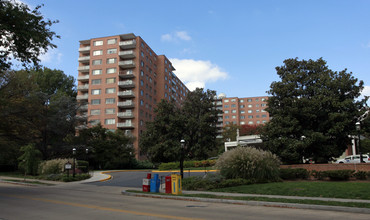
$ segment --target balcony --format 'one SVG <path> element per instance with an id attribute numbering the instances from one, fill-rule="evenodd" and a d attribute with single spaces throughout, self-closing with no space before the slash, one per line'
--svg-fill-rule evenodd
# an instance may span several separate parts
<path id="1" fill-rule="evenodd" d="M 135 77 L 135 75 L 132 70 L 128 70 L 124 71 L 119 71 L 119 77 L 124 78 L 122 79 L 133 78 Z"/>
<path id="2" fill-rule="evenodd" d="M 131 80 L 126 80 L 128 81 L 120 81 L 118 82 L 118 86 L 122 88 L 131 88 L 135 87 L 135 83 Z"/>
<path id="3" fill-rule="evenodd" d="M 132 50 L 127 50 L 125 51 L 121 51 L 119 52 L 119 56 L 124 59 L 135 58 L 136 56 L 134 51 Z"/>
<path id="4" fill-rule="evenodd" d="M 83 47 L 79 48 L 79 52 L 86 53 L 86 52 L 90 52 L 90 46 L 86 46 L 88 47 Z"/>
<path id="5" fill-rule="evenodd" d="M 89 75 L 86 75 L 82 76 L 78 76 L 78 79 L 77 77 L 78 81 L 89 81 Z"/>
<path id="6" fill-rule="evenodd" d="M 134 128 L 134 124 L 130 122 L 129 123 L 125 122 L 127 123 L 117 123 L 117 127 L 120 128 Z"/>
<path id="7" fill-rule="evenodd" d="M 128 40 L 119 42 L 119 46 L 123 49 L 132 49 L 136 47 L 136 40 L 132 39 L 134 40 Z"/>
<path id="8" fill-rule="evenodd" d="M 78 130 L 87 129 L 87 125 L 78 125 L 80 126 L 76 126 L 75 129 Z"/>
<path id="9" fill-rule="evenodd" d="M 134 118 L 134 114 L 131 112 L 118 112 L 117 115 L 118 118 Z"/>
<path id="10" fill-rule="evenodd" d="M 90 59 L 90 56 L 81 56 L 83 57 L 79 57 L 78 60 L 79 62 L 84 63 L 89 63 Z"/>
<path id="11" fill-rule="evenodd" d="M 89 72 L 90 68 L 90 66 L 79 66 L 78 69 L 78 71 L 83 72 Z"/>
<path id="12" fill-rule="evenodd" d="M 117 105 L 118 107 L 123 108 L 134 108 L 134 103 L 131 101 L 126 101 L 122 102 L 118 102 Z"/>
<path id="13" fill-rule="evenodd" d="M 129 97 L 135 97 L 135 96 L 133 91 L 121 91 L 116 94 L 120 97 L 124 97 L 122 98 L 126 97 L 128 98 Z"/>
<path id="14" fill-rule="evenodd" d="M 79 108 L 80 111 L 87 111 L 88 109 L 88 105 L 87 104 L 85 105 L 81 105 Z"/>
<path id="15" fill-rule="evenodd" d="M 89 85 L 87 84 L 85 85 L 79 85 L 77 88 L 78 91 L 87 91 L 89 89 Z"/>
<path id="16" fill-rule="evenodd" d="M 118 63 L 121 68 L 134 68 L 135 66 L 135 62 L 132 60 L 126 60 L 124 61 L 119 61 L 119 63 Z"/>
<path id="17" fill-rule="evenodd" d="M 87 100 L 88 99 L 88 95 L 77 95 L 77 100 Z"/>
<path id="18" fill-rule="evenodd" d="M 76 119 L 79 120 L 87 120 L 88 116 L 86 112 L 85 114 L 77 115 L 76 114 Z"/>

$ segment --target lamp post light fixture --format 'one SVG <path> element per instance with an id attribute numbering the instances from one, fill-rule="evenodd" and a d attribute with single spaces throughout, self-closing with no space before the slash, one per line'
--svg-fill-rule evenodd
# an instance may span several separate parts
<path id="1" fill-rule="evenodd" d="M 183 179 L 183 168 L 184 156 L 185 144 L 185 140 L 182 140 L 180 141 L 181 145 L 181 151 L 180 166 L 180 171 L 181 179 Z"/>
<path id="2" fill-rule="evenodd" d="M 356 123 L 356 129 L 358 133 L 358 149 L 360 156 L 360 163 L 363 163 L 364 162 L 363 159 L 361 151 L 361 142 L 360 138 L 361 134 L 360 136 L 361 126 L 361 122 L 359 121 L 357 122 Z"/>
<path id="3" fill-rule="evenodd" d="M 87 167 L 86 170 L 87 168 L 87 173 L 89 173 L 89 157 L 88 152 L 89 154 L 89 150 L 90 149 L 86 148 L 86 160 L 88 164 L 87 163 Z"/>
<path id="4" fill-rule="evenodd" d="M 76 148 L 74 148 L 72 149 L 73 157 L 73 177 L 75 177 L 75 169 L 76 163 L 75 165 L 76 161 L 75 163 Z"/>

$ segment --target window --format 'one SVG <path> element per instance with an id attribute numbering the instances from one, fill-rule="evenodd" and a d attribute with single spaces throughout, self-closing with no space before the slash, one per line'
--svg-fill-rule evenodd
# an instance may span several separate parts
<path id="1" fill-rule="evenodd" d="M 143 95 L 143 90 L 140 90 L 140 95 L 143 96 L 144 94 Z"/>
<path id="2" fill-rule="evenodd" d="M 144 56 L 144 54 L 142 50 L 140 53 L 143 58 Z"/>
<path id="3" fill-rule="evenodd" d="M 234 115 L 231 117 L 234 119 L 237 117 Z"/>
<path id="4" fill-rule="evenodd" d="M 140 80 L 140 85 L 143 86 L 144 84 L 143 80 Z"/>
<path id="5" fill-rule="evenodd" d="M 115 98 L 106 98 L 105 101 L 106 104 L 114 104 L 115 102 Z"/>
<path id="6" fill-rule="evenodd" d="M 259 98 L 256 98 L 255 101 L 259 101 Z"/>
<path id="7" fill-rule="evenodd" d="M 267 105 L 263 103 L 262 105 L 261 103 L 261 107 L 265 107 Z"/>
<path id="8" fill-rule="evenodd" d="M 92 61 L 92 65 L 101 65 L 102 64 L 102 60 L 100 59 L 98 60 L 94 60 Z"/>
<path id="9" fill-rule="evenodd" d="M 249 115 L 248 118 L 252 119 L 254 117 L 251 115 Z"/>
<path id="10" fill-rule="evenodd" d="M 246 123 L 243 121 L 239 123 L 242 125 L 244 125 Z"/>
<path id="11" fill-rule="evenodd" d="M 253 124 L 253 121 L 249 121 L 248 124 Z"/>
<path id="12" fill-rule="evenodd" d="M 91 110 L 90 114 L 93 115 L 100 115 L 100 109 L 95 109 Z"/>
<path id="13" fill-rule="evenodd" d="M 99 99 L 92 99 L 91 102 L 92 105 L 99 105 L 101 102 L 101 100 Z"/>
<path id="14" fill-rule="evenodd" d="M 110 84 L 115 83 L 115 78 L 107 78 L 106 80 L 106 84 Z"/>
<path id="15" fill-rule="evenodd" d="M 142 100 L 140 100 L 140 105 L 143 106 L 144 105 L 144 101 Z"/>
<path id="16" fill-rule="evenodd" d="M 236 106 L 236 104 L 232 104 L 231 107 L 235 108 Z"/>
<path id="17" fill-rule="evenodd" d="M 113 49 L 109 49 L 107 50 L 107 54 L 116 54 L 117 53 L 117 49 L 115 48 L 111 48 Z"/>
<path id="18" fill-rule="evenodd" d="M 107 42 L 107 44 L 116 44 L 117 43 L 117 39 L 108 39 Z"/>
<path id="19" fill-rule="evenodd" d="M 268 116 L 266 115 L 262 115 L 262 118 L 266 118 Z"/>
<path id="20" fill-rule="evenodd" d="M 101 84 L 101 79 L 93 79 L 91 82 L 92 85 L 97 85 Z"/>
<path id="21" fill-rule="evenodd" d="M 248 108 L 252 108 L 252 105 L 250 104 L 249 103 Z"/>
<path id="22" fill-rule="evenodd" d="M 244 105 L 240 105 L 240 108 L 244 108 L 246 106 Z"/>
<path id="23" fill-rule="evenodd" d="M 235 99 L 231 99 L 231 102 L 235 102 L 237 100 Z"/>
<path id="24" fill-rule="evenodd" d="M 110 125 L 115 124 L 115 119 L 105 119 L 105 123 L 106 125 Z"/>
<path id="25" fill-rule="evenodd" d="M 103 50 L 96 50 L 94 51 L 93 52 L 93 56 L 103 55 Z"/>
<path id="26" fill-rule="evenodd" d="M 240 119 L 245 119 L 245 116 L 241 116 Z"/>
<path id="27" fill-rule="evenodd" d="M 266 110 L 262 109 L 261 112 L 266 112 Z"/>
<path id="28" fill-rule="evenodd" d="M 226 114 L 228 114 L 230 112 L 227 110 L 223 112 Z"/>
<path id="29" fill-rule="evenodd" d="M 115 109 L 113 108 L 107 108 L 109 109 L 105 109 L 105 114 L 115 114 Z"/>
<path id="30" fill-rule="evenodd" d="M 247 102 L 252 102 L 252 99 L 247 99 Z"/>
<path id="31" fill-rule="evenodd" d="M 105 93 L 108 94 L 112 94 L 116 92 L 116 88 L 106 88 Z"/>
<path id="32" fill-rule="evenodd" d="M 225 104 L 226 103 L 230 101 L 227 99 L 224 100 Z"/>
<path id="33" fill-rule="evenodd" d="M 259 104 L 256 104 L 256 107 L 259 107 Z"/>
<path id="34" fill-rule="evenodd" d="M 263 101 L 263 102 L 267 100 L 264 98 L 262 98 L 261 101 Z"/>
<path id="35" fill-rule="evenodd" d="M 117 58 L 108 58 L 107 60 L 107 64 L 111 64 L 116 63 Z"/>
<path id="36" fill-rule="evenodd" d="M 252 110 L 248 110 L 248 113 L 252 113 L 253 111 Z"/>
<path id="37" fill-rule="evenodd" d="M 224 108 L 229 108 L 229 105 L 224 105 Z"/>
<path id="38" fill-rule="evenodd" d="M 229 119 L 229 116 L 225 116 L 225 119 Z"/>
<path id="39" fill-rule="evenodd" d="M 256 115 L 256 118 L 260 118 L 260 115 Z"/>
<path id="40" fill-rule="evenodd" d="M 243 110 L 239 112 L 242 114 L 244 114 L 246 112 Z"/>
<path id="41" fill-rule="evenodd" d="M 142 71 L 140 72 L 141 76 L 144 76 L 144 72 Z"/>
<path id="42" fill-rule="evenodd" d="M 232 113 L 236 113 L 236 110 L 232 110 Z"/>
<path id="43" fill-rule="evenodd" d="M 264 120 L 261 122 L 264 124 L 267 122 Z"/>
<path id="44" fill-rule="evenodd" d="M 92 71 L 92 75 L 98 75 L 102 74 L 102 70 L 101 69 L 97 69 Z"/>
<path id="45" fill-rule="evenodd" d="M 103 41 L 101 40 L 97 41 L 94 41 L 93 45 L 95 46 L 99 46 L 103 45 Z"/>
<path id="46" fill-rule="evenodd" d="M 241 98 L 240 103 L 243 103 L 245 101 L 242 99 Z"/>
<path id="47" fill-rule="evenodd" d="M 107 75 L 108 74 L 116 73 L 116 68 L 107 68 L 106 71 Z"/>
<path id="48" fill-rule="evenodd" d="M 101 90 L 99 89 L 93 89 L 92 91 L 91 89 L 91 94 L 94 95 L 100 95 L 101 94 Z"/>
<path id="49" fill-rule="evenodd" d="M 96 125 L 100 123 L 100 120 L 92 120 L 88 122 L 92 125 Z"/>

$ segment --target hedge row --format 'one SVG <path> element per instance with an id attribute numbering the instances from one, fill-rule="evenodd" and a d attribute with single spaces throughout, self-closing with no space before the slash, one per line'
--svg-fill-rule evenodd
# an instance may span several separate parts
<path id="1" fill-rule="evenodd" d="M 183 167 L 186 168 L 190 168 L 207 167 L 214 166 L 216 162 L 216 160 L 203 160 L 201 161 L 184 161 Z M 160 170 L 164 170 L 179 169 L 180 167 L 180 163 L 178 162 L 170 162 L 168 163 L 161 163 L 158 168 Z"/>
<path id="2" fill-rule="evenodd" d="M 352 176 L 353 177 L 359 180 L 365 180 L 370 177 L 370 172 L 361 171 L 349 170 L 338 170 L 318 171 L 314 170 L 310 172 L 303 168 L 286 168 L 284 169 L 280 169 L 280 178 L 284 180 L 306 179 L 307 179 L 311 176 L 312 176 L 316 179 L 321 180 L 327 179 L 337 181 L 345 180 L 349 180 Z"/>

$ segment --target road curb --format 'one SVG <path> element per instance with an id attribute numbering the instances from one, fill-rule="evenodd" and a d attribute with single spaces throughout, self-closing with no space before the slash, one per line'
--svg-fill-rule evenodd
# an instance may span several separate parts
<path id="1" fill-rule="evenodd" d="M 269 207 L 288 208 L 307 209 L 318 210 L 333 211 L 348 212 L 355 213 L 370 214 L 370 209 L 366 208 L 347 207 L 343 206 L 337 206 L 315 205 L 306 204 L 288 203 L 275 202 L 253 201 L 247 201 L 235 200 L 225 199 L 203 198 L 193 197 L 175 196 L 171 196 L 151 194 L 146 194 L 130 192 L 123 190 L 121 193 L 128 196 L 144 197 L 153 198 L 167 199 L 180 200 L 190 201 L 207 202 L 218 203 L 233 204 L 240 205 L 263 206 Z"/>

